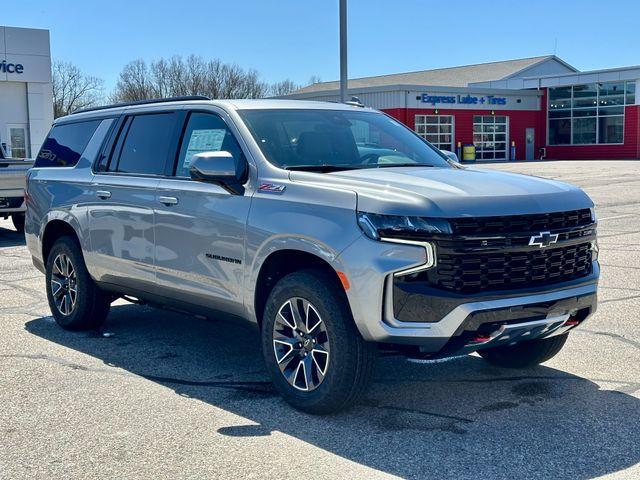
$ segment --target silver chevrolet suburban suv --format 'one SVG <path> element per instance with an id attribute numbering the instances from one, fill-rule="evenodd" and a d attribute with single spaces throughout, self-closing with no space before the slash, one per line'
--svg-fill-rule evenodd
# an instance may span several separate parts
<path id="1" fill-rule="evenodd" d="M 57 323 L 68 330 L 95 329 L 105 321 L 112 302 L 119 297 L 196 315 L 223 316 L 254 321 L 261 330 L 262 354 L 277 391 L 296 408 L 313 413 L 331 413 L 351 405 L 367 387 L 378 348 L 426 359 L 477 352 L 494 365 L 520 368 L 549 360 L 563 347 L 569 331 L 595 312 L 598 275 L 596 221 L 592 200 L 578 188 L 552 180 L 464 167 L 386 114 L 356 105 L 282 100 L 216 101 L 195 97 L 122 105 L 79 112 L 56 120 L 28 176 L 25 236 L 35 266 L 45 274 L 49 305 Z"/>

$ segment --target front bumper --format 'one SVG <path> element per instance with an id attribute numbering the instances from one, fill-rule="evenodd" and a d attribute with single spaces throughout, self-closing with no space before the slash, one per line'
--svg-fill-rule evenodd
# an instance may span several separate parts
<path id="1" fill-rule="evenodd" d="M 394 315 L 394 290 L 393 273 L 423 263 L 426 257 L 424 249 L 415 246 L 396 244 L 360 239 L 338 257 L 348 273 L 352 286 L 347 294 L 354 318 L 360 332 L 366 340 L 384 343 L 421 346 L 421 351 L 443 355 L 475 350 L 496 344 L 493 339 L 489 342 L 472 342 L 473 339 L 490 337 L 507 324 L 503 330 L 514 330 L 516 324 L 539 323 L 530 324 L 529 334 L 522 336 L 529 338 L 541 337 L 564 332 L 585 320 L 596 311 L 599 268 L 597 262 L 593 262 L 592 273 L 588 276 L 569 282 L 534 289 L 466 296 L 452 294 L 425 286 L 422 292 L 413 291 L 412 295 L 420 298 L 413 305 L 422 305 L 424 318 L 430 320 L 425 322 L 403 321 Z M 521 335 L 527 332 L 518 328 Z"/>
<path id="2" fill-rule="evenodd" d="M 472 351 L 499 343 L 492 340 L 490 345 L 474 340 L 493 336 L 502 326 L 522 324 L 530 322 L 544 321 L 555 324 L 557 319 L 572 320 L 571 327 L 575 326 L 574 319 L 581 323 L 595 312 L 597 303 L 597 283 L 589 283 L 585 285 L 526 295 L 512 296 L 465 302 L 454 307 L 437 322 L 402 322 L 393 317 L 392 307 L 385 308 L 383 327 L 386 334 L 379 342 L 420 345 L 425 352 L 437 352 L 444 355 L 467 351 Z M 548 332 L 540 331 L 538 336 Z M 529 339 L 536 338 L 531 333 Z"/>

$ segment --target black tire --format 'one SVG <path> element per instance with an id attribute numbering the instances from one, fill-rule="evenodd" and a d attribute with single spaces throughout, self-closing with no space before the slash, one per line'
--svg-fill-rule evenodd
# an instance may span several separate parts
<path id="1" fill-rule="evenodd" d="M 568 333 L 544 339 L 540 339 L 521 342 L 511 346 L 499 347 L 480 350 L 478 352 L 485 360 L 494 365 L 507 368 L 524 368 L 542 363 L 554 357 L 563 347 L 568 337 Z"/>
<path id="2" fill-rule="evenodd" d="M 369 383 L 374 366 L 377 349 L 375 344 L 365 342 L 356 328 L 344 293 L 330 275 L 320 270 L 304 270 L 287 275 L 278 282 L 271 292 L 267 301 L 262 324 L 262 337 L 263 353 L 268 371 L 277 390 L 287 402 L 297 409 L 314 414 L 329 414 L 348 408 L 364 393 Z M 274 326 L 280 309 L 292 298 L 303 299 L 311 303 L 323 322 L 321 328 L 330 348 L 323 378 L 313 390 L 302 391 L 294 387 L 285 377 L 280 369 L 274 346 Z M 310 354 L 314 356 L 315 348 Z"/>
<path id="3" fill-rule="evenodd" d="M 17 232 L 22 233 L 24 232 L 25 218 L 25 214 L 23 213 L 12 214 L 12 222 Z"/>
<path id="4" fill-rule="evenodd" d="M 90 276 L 86 268 L 80 246 L 75 238 L 68 236 L 62 236 L 56 240 L 46 259 L 46 286 L 48 302 L 52 313 L 58 325 L 69 330 L 85 330 L 96 329 L 103 324 L 109 312 L 112 297 L 100 290 Z M 54 267 L 54 263 L 59 256 L 68 258 L 75 273 L 74 285 L 76 290 L 75 303 L 68 314 L 64 314 L 56 303 L 58 296 L 54 297 L 54 290 L 57 286 L 52 284 L 52 277 L 58 274 L 58 270 Z"/>

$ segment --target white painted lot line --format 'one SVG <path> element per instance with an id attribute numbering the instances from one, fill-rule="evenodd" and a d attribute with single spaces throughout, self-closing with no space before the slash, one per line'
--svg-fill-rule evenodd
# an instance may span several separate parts
<path id="1" fill-rule="evenodd" d="M 640 216 L 639 214 L 635 214 L 631 213 L 632 214 L 625 214 L 607 217 L 599 218 L 598 220 L 599 222 L 603 221 L 616 219 L 623 218 L 631 217 L 636 216 Z"/>

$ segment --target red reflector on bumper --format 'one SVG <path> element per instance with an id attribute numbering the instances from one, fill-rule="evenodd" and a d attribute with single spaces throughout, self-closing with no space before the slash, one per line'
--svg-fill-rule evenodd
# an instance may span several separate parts
<path id="1" fill-rule="evenodd" d="M 491 340 L 491 337 L 487 335 L 478 335 L 473 338 L 472 342 L 477 343 L 482 343 L 487 342 Z"/>

